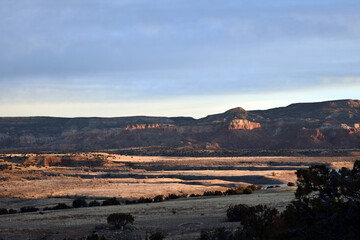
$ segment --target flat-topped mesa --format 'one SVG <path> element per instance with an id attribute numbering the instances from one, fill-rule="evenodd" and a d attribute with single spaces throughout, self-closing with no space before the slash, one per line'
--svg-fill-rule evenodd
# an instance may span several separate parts
<path id="1" fill-rule="evenodd" d="M 154 123 L 152 124 L 134 124 L 128 125 L 126 126 L 126 130 L 134 130 L 143 129 L 147 129 L 164 128 L 173 127 L 176 125 L 170 124 L 158 123 Z"/>
<path id="2" fill-rule="evenodd" d="M 261 128 L 261 124 L 259 123 L 249 121 L 245 119 L 233 119 L 228 126 L 228 129 L 231 130 L 251 130 L 259 128 Z"/>

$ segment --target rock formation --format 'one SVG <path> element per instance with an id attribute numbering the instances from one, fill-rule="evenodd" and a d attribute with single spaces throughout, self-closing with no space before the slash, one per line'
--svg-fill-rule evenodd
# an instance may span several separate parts
<path id="1" fill-rule="evenodd" d="M 140 147 L 163 147 L 176 148 L 221 149 L 235 150 L 244 149 L 308 149 L 331 148 L 360 148 L 360 100 L 341 100 L 314 103 L 297 103 L 284 107 L 255 111 L 247 111 L 242 108 L 235 108 L 219 114 L 210 115 L 200 119 L 194 119 L 190 117 L 144 117 L 94 118 L 63 118 L 41 117 L 8 117 L 0 118 L 0 151 L 80 151 L 118 149 Z"/>

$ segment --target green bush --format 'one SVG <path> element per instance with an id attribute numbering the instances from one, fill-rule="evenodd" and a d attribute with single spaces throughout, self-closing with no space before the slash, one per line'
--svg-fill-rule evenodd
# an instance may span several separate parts
<path id="1" fill-rule="evenodd" d="M 219 191 L 207 191 L 203 193 L 203 196 L 220 196 L 224 194 L 223 192 Z"/>
<path id="2" fill-rule="evenodd" d="M 115 228 L 120 229 L 121 227 L 125 227 L 126 225 L 130 223 L 130 224 L 134 222 L 134 218 L 131 214 L 123 213 L 112 213 L 114 214 L 110 214 L 107 218 L 107 222 L 110 224 L 115 226 Z"/>
<path id="3" fill-rule="evenodd" d="M 200 197 L 202 195 L 198 194 L 192 194 L 188 197 Z"/>
<path id="4" fill-rule="evenodd" d="M 154 234 L 150 235 L 149 240 L 161 240 L 165 238 L 165 236 L 160 232 L 155 232 L 157 233 L 152 233 Z"/>
<path id="5" fill-rule="evenodd" d="M 86 240 L 106 240 L 106 238 L 102 235 L 100 238 L 95 232 L 94 234 L 87 236 Z"/>
<path id="6" fill-rule="evenodd" d="M 249 212 L 249 208 L 247 205 L 241 204 L 237 204 L 239 205 L 230 205 L 227 210 L 227 216 L 229 221 L 241 221 Z"/>
<path id="7" fill-rule="evenodd" d="M 247 214 L 242 217 L 241 223 L 243 226 L 243 234 L 248 237 L 245 239 L 282 239 L 278 234 L 277 227 L 275 226 L 275 222 L 278 217 L 278 211 L 274 208 L 270 208 L 265 205 L 257 205 L 253 207 L 249 207 Z"/>
<path id="8" fill-rule="evenodd" d="M 229 189 L 225 191 L 224 194 L 227 195 L 235 195 L 236 193 L 235 189 Z"/>
<path id="9" fill-rule="evenodd" d="M 250 185 L 246 188 L 250 188 L 252 191 L 256 191 L 257 190 L 257 186 L 253 184 L 251 185 Z"/>
<path id="10" fill-rule="evenodd" d="M 0 208 L 0 215 L 9 214 L 8 210 L 5 208 Z"/>
<path id="11" fill-rule="evenodd" d="M 229 230 L 224 227 L 221 227 L 214 230 L 207 231 L 203 230 L 201 233 L 200 238 L 200 240 L 222 240 L 243 239 L 241 238 L 234 238 L 230 230 Z"/>
<path id="12" fill-rule="evenodd" d="M 78 198 L 74 200 L 73 201 L 72 206 L 75 208 L 86 207 L 88 206 L 86 200 L 82 198 Z"/>
<path id="13" fill-rule="evenodd" d="M 24 213 L 27 212 L 35 212 L 39 210 L 38 208 L 31 206 L 24 206 L 26 207 L 22 207 L 20 208 L 20 212 Z"/>
<path id="14" fill-rule="evenodd" d="M 244 189 L 243 193 L 246 194 L 252 194 L 253 192 L 253 190 L 249 187 L 248 187 Z"/>
<path id="15" fill-rule="evenodd" d="M 164 196 L 162 195 L 159 195 L 155 196 L 153 201 L 156 202 L 160 202 L 164 201 Z"/>
<path id="16" fill-rule="evenodd" d="M 72 208 L 64 203 L 60 203 L 58 204 L 54 207 L 52 209 L 54 210 L 64 209 L 68 209 Z"/>
<path id="17" fill-rule="evenodd" d="M 232 235 L 232 239 L 359 239 L 360 233 L 360 161 L 355 161 L 353 169 L 342 168 L 338 171 L 329 169 L 324 165 L 315 165 L 305 169 L 297 170 L 297 189 L 295 193 L 296 199 L 287 206 L 285 211 L 279 214 L 277 210 L 263 205 L 258 205 L 253 207 L 241 206 L 237 208 L 231 205 L 227 211 L 228 217 L 230 221 L 239 220 L 243 228 Z"/>
<path id="18" fill-rule="evenodd" d="M 215 191 L 214 190 L 213 195 L 218 196 L 222 196 L 223 194 L 223 192 L 219 191 Z"/>
<path id="19" fill-rule="evenodd" d="M 130 204 L 134 204 L 138 203 L 137 200 L 125 200 L 125 204 L 127 205 Z"/>
<path id="20" fill-rule="evenodd" d="M 154 200 L 150 198 L 146 198 L 142 197 L 136 201 L 138 202 L 136 203 L 152 203 L 153 201 Z"/>
<path id="21" fill-rule="evenodd" d="M 120 203 L 114 196 L 113 198 L 109 198 L 109 199 L 103 201 L 102 206 L 116 205 L 120 205 Z"/>
<path id="22" fill-rule="evenodd" d="M 235 194 L 243 194 L 245 189 L 244 187 L 240 187 L 236 189 L 235 190 Z"/>
<path id="23" fill-rule="evenodd" d="M 180 197 L 181 196 L 179 196 L 175 194 L 168 194 L 167 200 L 168 199 L 176 199 Z"/>
<path id="24" fill-rule="evenodd" d="M 89 207 L 94 207 L 102 205 L 98 202 L 99 201 L 94 200 L 89 203 Z"/>
<path id="25" fill-rule="evenodd" d="M 17 213 L 17 210 L 11 209 L 10 208 L 8 212 L 10 213 L 8 214 L 13 214 Z"/>

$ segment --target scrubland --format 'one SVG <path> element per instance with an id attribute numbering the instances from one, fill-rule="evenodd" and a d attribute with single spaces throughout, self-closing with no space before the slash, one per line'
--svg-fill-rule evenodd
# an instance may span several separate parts
<path id="1" fill-rule="evenodd" d="M 237 223 L 231 223 L 226 221 L 226 208 L 232 204 L 242 203 L 252 205 L 263 204 L 282 209 L 294 198 L 295 187 L 286 187 L 266 189 L 267 186 L 283 186 L 289 182 L 296 182 L 295 170 L 305 168 L 313 164 L 325 164 L 332 168 L 351 167 L 358 156 L 330 157 L 217 157 L 203 158 L 128 156 L 104 153 L 58 153 L 56 154 L 4 154 L 0 155 L 2 169 L 0 173 L 0 208 L 19 209 L 24 206 L 34 206 L 41 209 L 37 212 L 0 215 L 0 239 L 38 239 L 42 238 L 49 239 L 80 238 L 88 235 L 95 231 L 104 235 L 109 239 L 144 239 L 146 233 L 158 231 L 165 233 L 167 239 L 198 239 L 201 231 L 223 226 L 235 227 Z M 52 211 L 40 211 L 46 207 L 50 207 L 63 202 L 70 206 L 74 198 L 83 197 L 88 201 L 95 200 L 100 201 L 110 197 L 117 197 L 123 204 L 126 199 L 152 198 L 158 195 L 178 194 L 184 196 L 203 193 L 207 191 L 224 191 L 230 188 L 245 186 L 250 184 L 261 185 L 266 187 L 249 195 L 214 196 L 210 197 L 183 197 L 175 200 L 153 203 L 85 208 L 76 208 Z M 106 224 L 106 217 L 112 212 L 124 212 L 133 214 L 136 219 L 132 228 L 122 232 L 111 230 Z"/>

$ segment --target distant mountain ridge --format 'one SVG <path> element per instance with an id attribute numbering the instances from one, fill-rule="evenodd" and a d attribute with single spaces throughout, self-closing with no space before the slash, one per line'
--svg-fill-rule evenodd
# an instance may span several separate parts
<path id="1" fill-rule="evenodd" d="M 297 103 L 284 107 L 275 108 L 267 110 L 247 111 L 240 107 L 229 110 L 223 113 L 210 115 L 200 119 L 196 119 L 189 117 L 149 117 L 145 116 L 104 118 L 67 118 L 45 117 L 0 117 L 0 151 L 88 151 L 142 147 L 169 147 L 179 149 L 237 150 L 242 149 L 308 149 L 331 148 L 360 148 L 360 100 L 338 100 L 332 101 L 309 103 Z"/>

